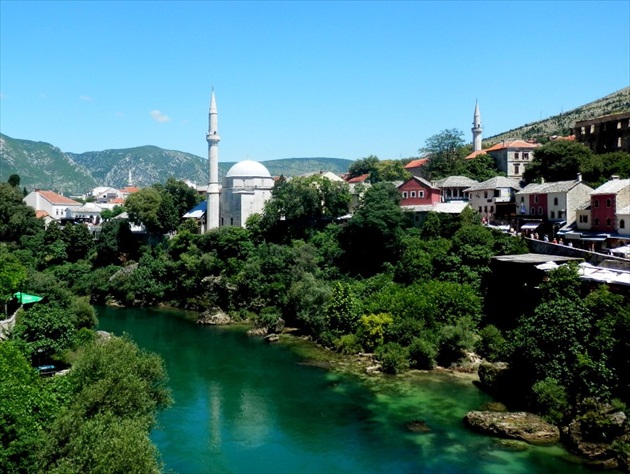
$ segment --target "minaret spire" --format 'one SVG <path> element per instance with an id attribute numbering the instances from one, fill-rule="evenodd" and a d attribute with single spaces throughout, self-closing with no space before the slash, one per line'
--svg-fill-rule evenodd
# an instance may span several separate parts
<path id="1" fill-rule="evenodd" d="M 478 103 L 476 99 L 474 114 L 473 126 L 471 130 L 473 139 L 473 152 L 482 150 L 482 134 L 483 130 L 481 125 L 481 121 Z"/>
<path id="2" fill-rule="evenodd" d="M 209 179 L 209 183 L 207 197 L 207 210 L 206 214 L 207 220 L 206 231 L 219 227 L 219 210 L 220 192 L 218 178 L 218 144 L 220 140 L 218 132 L 218 117 L 214 87 L 212 87 L 209 114 L 209 128 L 206 138 L 208 145 Z"/>

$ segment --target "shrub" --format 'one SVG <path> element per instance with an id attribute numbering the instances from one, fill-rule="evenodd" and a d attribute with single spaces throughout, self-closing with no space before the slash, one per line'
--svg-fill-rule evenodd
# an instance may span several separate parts
<path id="1" fill-rule="evenodd" d="M 393 322 L 393 318 L 388 314 L 384 313 L 361 316 L 359 327 L 359 336 L 362 345 L 366 351 L 372 351 L 376 348 L 384 343 L 385 332 L 387 327 Z"/>
<path id="2" fill-rule="evenodd" d="M 419 369 L 424 369 L 429 370 L 435 368 L 436 364 L 437 351 L 437 347 L 434 342 L 422 337 L 416 337 L 412 342 L 408 349 L 409 353 L 411 367 Z"/>
<path id="3" fill-rule="evenodd" d="M 347 334 L 349 335 L 344 335 L 334 341 L 335 349 L 342 354 L 348 355 L 351 354 L 355 354 L 361 351 L 362 348 L 359 339 L 356 335 L 352 334 Z"/>
<path id="4" fill-rule="evenodd" d="M 376 352 L 376 356 L 381 362 L 383 371 L 387 373 L 396 374 L 401 373 L 408 369 L 410 364 L 409 361 L 409 350 L 397 343 L 391 342 L 379 347 Z"/>
<path id="5" fill-rule="evenodd" d="M 558 423 L 563 417 L 569 406 L 566 390 L 556 379 L 550 377 L 537 382 L 532 386 L 532 390 L 534 399 L 534 403 L 538 411 L 549 421 L 553 423 Z"/>
<path id="6" fill-rule="evenodd" d="M 479 354 L 487 360 L 493 362 L 503 360 L 505 360 L 507 349 L 507 342 L 498 328 L 493 325 L 488 325 L 479 332 L 480 338 L 477 342 L 476 349 Z"/>

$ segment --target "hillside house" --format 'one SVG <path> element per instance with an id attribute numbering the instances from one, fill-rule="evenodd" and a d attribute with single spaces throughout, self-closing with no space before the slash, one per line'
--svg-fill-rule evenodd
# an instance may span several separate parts
<path id="1" fill-rule="evenodd" d="M 464 176 L 451 176 L 437 181 L 433 184 L 440 189 L 442 202 L 457 201 L 468 201 L 469 197 L 465 190 L 479 183 L 475 180 Z"/>
<path id="2" fill-rule="evenodd" d="M 469 203 L 462 201 L 453 201 L 449 202 L 445 202 L 433 204 L 417 205 L 405 205 L 401 207 L 404 212 L 413 214 L 413 223 L 415 227 L 421 227 L 424 223 L 429 213 L 434 212 L 442 214 L 460 215 L 465 208 L 469 206 Z"/>
<path id="3" fill-rule="evenodd" d="M 441 202 L 441 190 L 428 181 L 420 177 L 414 176 L 401 184 L 397 187 L 401 194 L 401 206 L 426 205 L 433 205 Z"/>
<path id="4" fill-rule="evenodd" d="M 628 226 L 628 221 L 620 216 L 618 211 L 625 211 L 626 207 L 630 206 L 630 179 L 620 179 L 616 175 L 611 180 L 605 183 L 590 193 L 591 207 L 591 229 L 600 232 L 612 233 L 617 231 L 621 225 L 621 220 L 623 219 L 624 228 Z"/>
<path id="5" fill-rule="evenodd" d="M 33 208 L 36 212 L 45 211 L 52 219 L 59 220 L 66 218 L 70 218 L 73 210 L 82 206 L 81 203 L 51 191 L 45 191 L 37 189 L 28 194 L 23 200 L 27 205 Z"/>
<path id="6" fill-rule="evenodd" d="M 520 186 L 517 181 L 509 178 L 498 176 L 472 186 L 466 189 L 465 192 L 468 196 L 471 207 L 488 221 L 496 219 L 502 219 L 511 218 L 515 213 L 515 193 L 520 190 Z"/>
<path id="7" fill-rule="evenodd" d="M 590 201 L 590 193 L 594 190 L 582 182 L 580 174 L 577 180 L 545 183 L 531 183 L 516 194 L 516 203 L 519 217 L 536 218 L 549 222 L 560 224 L 571 224 L 576 221 L 576 210 Z"/>
<path id="8" fill-rule="evenodd" d="M 419 159 L 413 160 L 403 167 L 414 176 L 421 177 L 422 175 L 422 169 L 424 165 L 428 162 L 428 158 L 423 158 Z"/>
<path id="9" fill-rule="evenodd" d="M 467 156 L 466 159 L 473 159 L 481 154 L 489 154 L 494 160 L 498 170 L 504 172 L 508 178 L 520 180 L 527 167 L 533 158 L 534 150 L 542 145 L 518 139 L 510 141 L 502 141 L 487 149 L 476 151 Z"/>
<path id="10" fill-rule="evenodd" d="M 110 202 L 114 200 L 123 198 L 123 194 L 120 190 L 110 187 L 106 187 L 103 186 L 92 189 L 88 196 L 88 197 L 92 198 L 98 203 L 105 203 Z"/>

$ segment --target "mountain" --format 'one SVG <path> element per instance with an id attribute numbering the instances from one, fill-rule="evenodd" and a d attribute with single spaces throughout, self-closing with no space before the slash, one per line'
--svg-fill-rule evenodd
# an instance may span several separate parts
<path id="1" fill-rule="evenodd" d="M 95 187 L 97 182 L 86 167 L 80 165 L 75 162 L 58 148 L 48 143 L 16 139 L 0 134 L 0 180 L 6 182 L 9 176 L 17 173 L 21 179 L 21 186 L 30 190 L 37 188 L 55 190 L 61 193 L 70 194 L 80 191 L 86 191 Z"/>
<path id="2" fill-rule="evenodd" d="M 78 154 L 65 152 L 48 143 L 17 139 L 0 134 L 0 181 L 5 182 L 11 174 L 18 174 L 21 179 L 21 185 L 29 190 L 36 188 L 50 189 L 68 195 L 81 195 L 97 186 L 123 187 L 128 184 L 130 172 L 134 184 L 141 187 L 164 181 L 170 176 L 202 185 L 208 183 L 208 167 L 206 159 L 192 154 L 150 146 L 90 152 Z M 495 136 L 484 138 L 484 145 L 491 145 L 500 141 L 515 138 L 544 140 L 553 135 L 569 135 L 576 122 L 614 113 L 630 111 L 630 86 L 603 98 L 547 119 L 530 123 Z M 339 174 L 347 172 L 353 160 L 317 157 L 313 158 L 291 158 L 263 161 L 272 176 L 283 175 L 289 177 L 324 170 Z M 219 162 L 219 178 L 223 177 L 234 163 Z"/>
<path id="3" fill-rule="evenodd" d="M 572 134 L 576 122 L 595 118 L 610 114 L 630 111 L 630 86 L 577 108 L 539 121 L 533 122 L 494 136 L 484 138 L 484 144 L 489 146 L 504 140 L 508 140 L 517 138 L 524 139 L 536 139 L 544 141 L 551 136 L 567 136 Z"/>
<path id="4" fill-rule="evenodd" d="M 66 153 L 75 163 L 90 170 L 92 176 L 99 185 L 121 188 L 129 183 L 129 172 L 135 186 L 143 187 L 165 181 L 169 177 L 200 183 L 206 183 L 208 174 L 207 160 L 192 154 L 171 150 L 167 150 L 154 146 L 142 146 L 128 149 L 115 149 L 77 154 L 71 153 Z"/>

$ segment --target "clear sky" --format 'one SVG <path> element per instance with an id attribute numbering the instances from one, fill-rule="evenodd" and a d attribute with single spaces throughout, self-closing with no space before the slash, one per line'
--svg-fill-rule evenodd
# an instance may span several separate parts
<path id="1" fill-rule="evenodd" d="M 219 161 L 258 160 L 318 156 L 357 159 L 373 154 L 382 159 L 416 156 L 427 138 L 452 127 L 463 131 L 466 141 L 470 141 L 475 100 L 479 102 L 485 138 L 578 107 L 630 85 L 630 1 L 385 1 L 258 1 L 248 2 L 190 1 L 43 1 L 39 2 L 0 0 L 0 132 L 15 138 L 48 142 L 69 153 L 152 145 L 207 157 L 208 110 L 211 88 L 215 88 L 219 117 Z"/>

